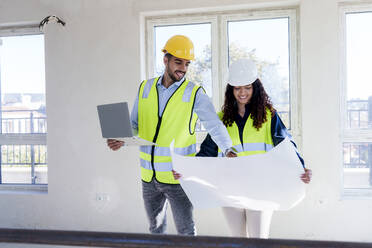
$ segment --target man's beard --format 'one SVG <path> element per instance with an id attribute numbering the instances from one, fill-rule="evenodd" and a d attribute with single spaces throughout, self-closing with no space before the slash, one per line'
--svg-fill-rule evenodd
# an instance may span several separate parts
<path id="1" fill-rule="evenodd" d="M 176 82 L 182 79 L 182 76 L 180 79 L 176 78 L 174 74 L 171 72 L 169 68 L 168 67 L 167 72 L 168 76 L 171 78 L 173 82 Z M 185 74 L 183 75 L 184 77 L 186 73 L 182 72 Z"/>

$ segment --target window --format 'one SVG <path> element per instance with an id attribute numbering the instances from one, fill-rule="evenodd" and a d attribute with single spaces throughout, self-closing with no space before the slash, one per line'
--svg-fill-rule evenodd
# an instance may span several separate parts
<path id="1" fill-rule="evenodd" d="M 38 29 L 38 27 L 28 26 L 24 27 L 0 27 L 0 86 L 1 91 L 0 98 L 1 102 L 0 109 L 0 147 L 1 151 L 0 162 L 0 184 L 30 184 L 34 185 L 47 184 L 47 167 L 46 134 L 47 130 L 46 119 L 45 84 L 44 41 L 44 36 Z"/>
<path id="2" fill-rule="evenodd" d="M 343 63 L 341 66 L 342 94 L 342 106 L 341 110 L 342 122 L 342 143 L 343 165 L 343 186 L 345 194 L 363 194 L 372 195 L 372 93 L 372 77 L 370 73 L 370 59 L 372 56 L 372 31 L 370 28 L 372 24 L 372 6 L 366 6 L 350 7 L 344 6 L 341 11 L 342 37 L 342 47 Z"/>
<path id="3" fill-rule="evenodd" d="M 296 9 L 287 9 L 289 10 L 253 11 L 245 10 L 214 13 L 193 14 L 176 17 L 149 16 L 145 17 L 146 29 L 145 35 L 146 39 L 146 52 L 144 58 L 146 62 L 146 77 L 149 78 L 163 74 L 163 68 L 161 48 L 170 37 L 177 34 L 187 35 L 193 42 L 195 47 L 196 58 L 186 76 L 190 80 L 203 86 L 218 112 L 223 103 L 228 67 L 229 63 L 240 58 L 249 58 L 255 61 L 258 66 L 260 77 L 276 109 L 286 125 L 298 141 L 299 137 L 300 123 L 298 116 L 298 94 L 296 46 Z M 204 130 L 199 127 L 199 131 Z"/>

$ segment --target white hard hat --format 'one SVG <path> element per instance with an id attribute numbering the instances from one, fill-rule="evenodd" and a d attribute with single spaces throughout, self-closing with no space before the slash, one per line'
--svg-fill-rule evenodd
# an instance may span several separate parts
<path id="1" fill-rule="evenodd" d="M 229 66 L 228 79 L 228 83 L 232 86 L 242 86 L 252 84 L 258 77 L 258 73 L 256 65 L 252 60 L 246 59 L 240 59 L 236 61 L 235 61 Z"/>

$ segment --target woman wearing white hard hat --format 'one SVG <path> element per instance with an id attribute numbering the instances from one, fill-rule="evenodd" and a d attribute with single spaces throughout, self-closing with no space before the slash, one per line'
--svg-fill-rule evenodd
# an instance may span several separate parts
<path id="1" fill-rule="evenodd" d="M 288 131 L 275 110 L 258 76 L 257 67 L 253 61 L 246 59 L 241 59 L 232 63 L 229 68 L 229 72 L 228 83 L 226 87 L 224 104 L 219 116 L 229 132 L 233 145 L 240 149 L 236 152 L 238 156 L 247 156 L 255 154 L 260 154 L 269 151 L 272 147 L 277 145 L 287 137 L 291 137 Z M 272 214 L 272 211 L 260 211 L 227 207 L 223 211 L 233 236 L 260 238 L 268 238 Z M 210 136 L 208 135 L 201 145 L 201 149 L 196 156 L 223 156 Z M 309 183 L 311 179 L 311 170 L 305 168 L 304 161 L 298 153 L 299 158 L 304 168 L 304 172 L 301 176 L 301 180 L 305 183 Z M 292 140 L 290 141 L 296 146 Z"/>

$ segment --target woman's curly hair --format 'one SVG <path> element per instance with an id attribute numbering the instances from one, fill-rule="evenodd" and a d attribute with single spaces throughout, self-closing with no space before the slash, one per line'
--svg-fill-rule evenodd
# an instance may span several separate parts
<path id="1" fill-rule="evenodd" d="M 269 109 L 273 117 L 276 111 L 273 106 L 270 99 L 265 90 L 260 80 L 256 79 L 252 84 L 253 88 L 253 93 L 252 97 L 250 101 L 251 117 L 253 120 L 253 126 L 258 130 L 261 128 L 263 123 L 267 121 L 267 114 L 266 109 Z M 238 113 L 238 109 L 237 102 L 235 98 L 233 92 L 235 88 L 227 83 L 225 94 L 224 106 L 223 104 L 222 109 L 223 114 L 222 121 L 226 127 L 231 126 L 235 119 L 235 117 Z"/>

